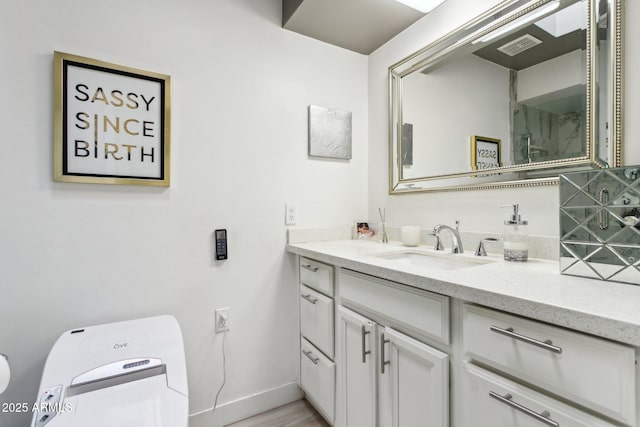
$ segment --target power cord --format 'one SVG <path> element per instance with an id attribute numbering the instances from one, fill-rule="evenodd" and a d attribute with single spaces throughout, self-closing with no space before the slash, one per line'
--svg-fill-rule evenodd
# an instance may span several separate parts
<path id="1" fill-rule="evenodd" d="M 216 410 L 219 396 L 226 383 L 226 361 L 225 344 L 227 332 L 225 332 L 222 341 L 222 346 L 223 368 L 223 380 L 215 396 L 214 402 L 211 414 L 211 418 L 212 418 Z M 206 416 L 202 426 L 205 427 Z"/>

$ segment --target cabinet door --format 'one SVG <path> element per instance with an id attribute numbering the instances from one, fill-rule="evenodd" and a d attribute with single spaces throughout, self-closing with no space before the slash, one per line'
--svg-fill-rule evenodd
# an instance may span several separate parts
<path id="1" fill-rule="evenodd" d="M 338 321 L 336 363 L 338 367 L 338 383 L 340 389 L 338 395 L 338 426 L 347 427 L 374 427 L 376 422 L 376 410 L 375 349 L 376 323 L 350 310 L 340 306 L 338 310 Z"/>
<path id="2" fill-rule="evenodd" d="M 449 366 L 448 355 L 390 328 L 378 327 L 380 351 L 379 356 L 379 426 L 408 427 L 446 427 L 449 423 Z"/>

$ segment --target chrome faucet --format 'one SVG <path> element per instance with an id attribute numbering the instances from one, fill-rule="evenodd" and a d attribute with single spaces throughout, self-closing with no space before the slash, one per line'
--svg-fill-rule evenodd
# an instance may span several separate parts
<path id="1" fill-rule="evenodd" d="M 448 230 L 452 237 L 452 247 L 451 252 L 455 254 L 464 252 L 462 241 L 459 234 L 459 221 L 456 221 L 456 227 L 455 229 L 449 226 L 442 224 L 436 225 L 433 229 L 433 234 L 439 239 L 440 232 L 443 230 Z M 443 250 L 443 246 L 439 246 L 438 250 Z"/>
<path id="2" fill-rule="evenodd" d="M 433 232 L 427 232 L 427 235 L 432 236 L 433 236 L 436 238 L 436 242 L 434 248 L 436 250 L 444 250 L 444 246 L 442 244 L 441 237 L 436 233 L 432 231 Z"/>

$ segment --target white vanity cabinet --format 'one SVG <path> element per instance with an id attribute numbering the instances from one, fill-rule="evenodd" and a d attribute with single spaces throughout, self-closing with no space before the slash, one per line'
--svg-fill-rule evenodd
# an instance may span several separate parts
<path id="1" fill-rule="evenodd" d="M 438 350 L 388 325 L 400 326 L 411 319 L 417 320 L 409 329 L 416 330 L 416 325 L 427 325 L 427 331 L 422 331 L 423 335 L 432 335 L 435 330 L 439 335 L 445 328 L 448 332 L 448 319 L 443 319 L 442 314 L 448 315 L 448 299 L 439 295 L 402 289 L 390 282 L 340 269 L 339 280 L 341 304 L 350 305 L 351 309 L 340 304 L 337 309 L 336 356 L 338 382 L 336 425 L 343 427 L 419 427 L 444 427 L 449 425 L 449 355 Z M 435 316 L 431 308 L 435 308 L 436 326 L 422 320 Z"/>
<path id="2" fill-rule="evenodd" d="M 640 348 L 633 346 L 635 339 L 624 332 L 628 323 L 640 332 L 640 322 L 627 322 L 590 313 L 589 307 L 570 308 L 545 299 L 541 292 L 515 297 L 503 289 L 509 278 L 503 270 L 513 269 L 518 276 L 527 265 L 508 264 L 487 272 L 502 278 L 494 291 L 487 277 L 477 276 L 478 287 L 474 287 L 467 275 L 459 279 L 449 271 L 438 279 L 426 274 L 422 278 L 412 270 L 388 269 L 363 255 L 359 246 L 346 241 L 347 254 L 338 251 L 325 258 L 320 250 L 315 252 L 306 245 L 300 254 L 301 373 L 300 383 L 311 403 L 334 425 L 340 427 L 614 427 L 640 427 L 640 375 L 637 364 Z M 573 291 L 580 283 L 575 279 L 559 278 L 556 270 L 544 272 L 546 280 Z M 605 338 L 618 336 L 611 330 L 611 324 L 620 326 L 624 343 Z M 627 311 L 640 293 L 629 292 L 625 305 Z M 548 307 L 558 307 L 557 320 L 548 316 Z M 558 325 L 574 324 L 584 318 L 584 326 L 569 328 Z M 589 292 L 594 296 L 608 297 L 592 287 Z M 513 307 L 505 306 L 504 298 L 513 300 Z M 308 259 L 315 254 L 326 263 Z M 518 314 L 499 310 L 490 306 L 500 307 Z M 625 295 L 627 288 L 615 289 Z M 508 292 L 519 292 L 515 285 Z"/>
<path id="3" fill-rule="evenodd" d="M 334 267 L 308 258 L 301 257 L 299 261 L 300 280 L 299 289 L 300 333 L 300 385 L 305 392 L 307 398 L 329 422 L 333 424 L 335 408 L 335 372 L 334 351 Z"/>
<path id="4" fill-rule="evenodd" d="M 635 351 L 632 347 L 525 318 L 474 305 L 463 304 L 463 349 L 465 362 L 463 403 L 465 419 L 478 421 L 480 413 L 484 414 L 480 425 L 490 425 L 514 427 L 545 424 L 551 426 L 605 426 L 612 425 L 602 419 L 607 418 L 628 425 L 636 426 L 636 392 Z M 485 370 L 473 365 L 483 366 Z"/>

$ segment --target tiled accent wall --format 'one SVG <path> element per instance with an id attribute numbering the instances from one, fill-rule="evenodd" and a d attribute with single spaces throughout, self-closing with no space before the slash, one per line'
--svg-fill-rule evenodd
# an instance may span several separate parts
<path id="1" fill-rule="evenodd" d="M 572 275 L 632 284 L 640 285 L 640 166 L 630 166 L 619 168 L 603 169 L 565 174 L 560 176 L 560 266 L 562 274 Z"/>

